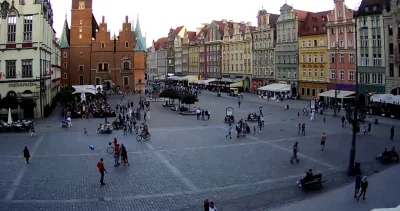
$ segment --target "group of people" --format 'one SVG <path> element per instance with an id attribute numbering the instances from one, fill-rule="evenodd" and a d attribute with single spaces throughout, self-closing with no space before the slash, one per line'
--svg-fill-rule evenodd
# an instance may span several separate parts
<path id="1" fill-rule="evenodd" d="M 388 151 L 386 147 L 383 152 L 375 158 L 378 160 L 383 160 L 392 161 L 394 159 L 397 161 L 395 162 L 399 162 L 399 156 L 396 151 L 395 148 L 394 146 L 391 151 Z"/>
<path id="2" fill-rule="evenodd" d="M 84 101 L 76 101 L 68 103 L 65 110 L 64 111 L 64 116 L 74 118 L 78 117 L 87 116 L 87 117 L 91 115 L 93 118 L 106 117 L 114 117 L 116 116 L 115 112 L 110 106 L 105 97 L 101 94 L 98 94 L 94 95 L 88 95 Z"/>
<path id="3" fill-rule="evenodd" d="M 208 120 L 210 119 L 211 111 L 210 109 L 205 109 L 197 108 L 196 111 L 197 120 L 201 120 L 199 119 L 206 121 L 204 120 Z"/>

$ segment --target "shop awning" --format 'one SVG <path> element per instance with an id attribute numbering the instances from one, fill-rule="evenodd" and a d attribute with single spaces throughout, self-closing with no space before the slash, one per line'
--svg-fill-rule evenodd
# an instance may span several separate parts
<path id="1" fill-rule="evenodd" d="M 353 95 L 356 93 L 352 91 L 349 91 L 337 90 L 337 98 L 341 99 L 348 98 L 353 98 L 354 96 L 351 97 L 351 95 Z M 318 94 L 319 97 L 326 97 L 335 98 L 335 90 L 331 90 L 321 93 Z"/>
<path id="2" fill-rule="evenodd" d="M 291 90 L 291 86 L 287 84 L 283 84 L 275 83 L 273 84 L 269 84 L 269 85 L 258 88 L 258 90 L 274 92 L 287 92 Z"/>
<path id="3" fill-rule="evenodd" d="M 198 79 L 198 76 L 196 75 L 187 75 L 189 76 L 185 76 L 181 79 L 184 81 L 188 81 L 188 83 L 192 83 Z"/>
<path id="4" fill-rule="evenodd" d="M 228 86 L 231 88 L 239 88 L 243 87 L 243 81 L 238 81 L 240 82 L 233 83 Z"/>
<path id="5" fill-rule="evenodd" d="M 201 80 L 201 84 L 205 85 L 209 85 L 209 83 L 216 81 L 218 80 L 216 79 L 212 78 L 214 79 Z"/>
<path id="6" fill-rule="evenodd" d="M 391 104 L 400 104 L 400 97 L 399 95 L 385 94 L 376 94 L 372 96 L 371 97 L 371 101 L 374 102 L 384 103 Z"/>

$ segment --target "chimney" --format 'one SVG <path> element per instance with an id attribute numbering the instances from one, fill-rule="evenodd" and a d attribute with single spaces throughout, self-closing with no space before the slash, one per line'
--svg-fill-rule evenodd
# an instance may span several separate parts
<path id="1" fill-rule="evenodd" d="M 125 23 L 128 23 L 128 16 L 125 16 Z"/>
<path id="2" fill-rule="evenodd" d="M 105 16 L 102 16 L 102 23 L 105 23 Z"/>

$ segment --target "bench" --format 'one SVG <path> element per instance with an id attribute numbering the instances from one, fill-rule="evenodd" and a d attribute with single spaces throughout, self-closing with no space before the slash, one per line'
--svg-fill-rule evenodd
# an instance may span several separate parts
<path id="1" fill-rule="evenodd" d="M 322 181 L 322 174 L 315 174 L 317 175 L 313 175 L 313 178 L 307 181 L 304 181 L 303 179 L 299 181 L 297 181 L 297 185 L 298 183 L 300 187 L 309 187 L 317 185 L 323 185 L 321 184 L 325 182 L 326 181 Z"/>

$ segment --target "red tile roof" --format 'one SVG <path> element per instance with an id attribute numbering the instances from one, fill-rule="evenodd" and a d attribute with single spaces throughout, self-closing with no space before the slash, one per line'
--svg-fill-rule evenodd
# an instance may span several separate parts
<path id="1" fill-rule="evenodd" d="M 196 36 L 196 32 L 190 31 L 187 32 L 189 41 L 193 41 L 194 40 Z"/>
<path id="2" fill-rule="evenodd" d="M 155 44 L 155 49 L 158 50 L 162 47 L 163 47 L 163 46 L 168 40 L 168 38 L 164 37 L 159 39 L 155 42 L 154 46 Z"/>
<path id="3" fill-rule="evenodd" d="M 293 8 L 293 12 L 297 15 L 299 21 L 304 21 L 306 18 L 309 12 L 307 11 L 300 10 L 294 9 Z"/>
<path id="4" fill-rule="evenodd" d="M 177 27 L 177 28 L 173 30 L 174 35 L 176 35 L 181 31 L 184 26 L 181 26 Z"/>
<path id="5" fill-rule="evenodd" d="M 325 26 L 327 22 L 327 14 L 331 12 L 332 11 L 323 11 L 321 12 L 315 12 L 317 13 L 309 12 L 307 16 L 307 17 L 302 25 L 303 26 L 299 28 L 299 35 L 302 36 L 308 36 L 315 35 L 326 34 L 326 28 Z"/>

